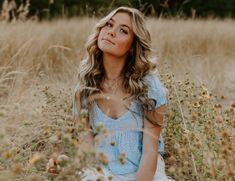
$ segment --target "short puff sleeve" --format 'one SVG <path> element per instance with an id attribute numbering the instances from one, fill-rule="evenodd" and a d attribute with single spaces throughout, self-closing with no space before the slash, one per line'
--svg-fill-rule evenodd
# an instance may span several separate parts
<path id="1" fill-rule="evenodd" d="M 160 80 L 156 74 L 150 73 L 144 77 L 145 82 L 146 81 L 148 88 L 148 98 L 154 100 L 155 104 L 155 108 L 159 107 L 167 103 L 167 90 L 162 84 Z"/>

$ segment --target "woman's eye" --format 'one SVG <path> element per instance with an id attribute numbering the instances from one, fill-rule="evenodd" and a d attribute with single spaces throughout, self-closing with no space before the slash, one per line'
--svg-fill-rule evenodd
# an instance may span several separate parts
<path id="1" fill-rule="evenodd" d="M 126 34 L 128 33 L 128 31 L 124 29 L 120 29 L 120 32 Z"/>
<path id="2" fill-rule="evenodd" d="M 112 27 L 112 24 L 108 22 L 106 24 L 107 27 Z"/>

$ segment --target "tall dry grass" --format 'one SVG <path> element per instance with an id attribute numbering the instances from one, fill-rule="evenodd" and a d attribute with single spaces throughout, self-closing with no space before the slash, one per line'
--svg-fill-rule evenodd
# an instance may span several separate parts
<path id="1" fill-rule="evenodd" d="M 61 153 L 66 153 L 74 158 L 56 179 L 79 179 L 74 174 L 86 165 L 95 164 L 92 160 L 94 153 L 80 151 L 81 140 L 73 139 L 74 130 L 71 117 L 71 108 L 72 92 L 76 82 L 77 66 L 85 53 L 84 46 L 85 40 L 92 30 L 95 19 L 82 18 L 70 20 L 60 20 L 52 22 L 28 22 L 0 23 L 0 30 L 0 141 L 0 180 L 27 180 L 39 179 L 50 180 L 52 176 L 46 173 L 46 163 L 50 157 L 55 157 Z M 166 122 L 164 130 L 166 149 L 165 157 L 168 173 L 177 180 L 234 180 L 235 157 L 231 154 L 235 151 L 234 138 L 235 120 L 234 116 L 235 86 L 234 70 L 235 66 L 235 24 L 233 20 L 176 20 L 148 19 L 148 26 L 152 35 L 153 45 L 159 58 L 158 65 L 164 83 L 170 92 Z M 217 102 L 224 103 L 224 105 L 216 104 Z M 219 97 L 213 97 L 215 93 Z M 79 127 L 81 133 L 83 128 Z"/>
<path id="2" fill-rule="evenodd" d="M 234 21 L 230 20 L 223 21 L 215 20 L 206 21 L 198 20 L 191 21 L 173 20 L 158 20 L 152 19 L 147 22 L 152 33 L 153 45 L 157 54 L 160 58 L 160 62 L 168 63 L 171 69 L 178 78 L 183 78 L 185 72 L 189 72 L 194 80 L 200 83 L 205 83 L 211 90 L 219 92 L 221 94 L 226 91 L 226 94 L 233 92 L 235 82 L 232 79 L 232 73 L 234 66 L 235 49 L 234 42 Z M 84 42 L 96 20 L 92 19 L 78 19 L 70 21 L 58 21 L 50 23 L 39 23 L 31 22 L 6 24 L 2 23 L 0 27 L 1 36 L 1 67 L 4 73 L 17 70 L 19 74 L 25 72 L 37 75 L 43 72 L 51 76 L 50 72 L 59 73 L 62 71 L 61 77 L 70 76 L 75 74 L 74 68 L 77 64 L 84 54 Z"/>
<path id="3" fill-rule="evenodd" d="M 149 25 L 153 36 L 153 44 L 162 61 L 169 64 L 171 70 L 176 74 L 177 78 L 184 78 L 184 73 L 188 72 L 191 76 L 190 77 L 198 83 L 205 83 L 210 90 L 215 91 L 220 94 L 229 94 L 234 97 L 235 82 L 232 73 L 235 66 L 235 49 L 234 30 L 235 24 L 233 20 L 224 20 L 226 21 L 212 20 L 205 21 L 197 20 L 192 21 L 190 20 L 184 21 L 180 20 L 162 21 L 155 21 L 154 19 L 149 21 Z"/>

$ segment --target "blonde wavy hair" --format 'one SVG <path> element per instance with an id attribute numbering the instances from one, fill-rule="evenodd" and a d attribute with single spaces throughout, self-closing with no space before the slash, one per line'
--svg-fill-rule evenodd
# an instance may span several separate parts
<path id="1" fill-rule="evenodd" d="M 97 23 L 95 27 L 94 33 L 89 36 L 86 45 L 87 55 L 85 59 L 81 61 L 81 63 L 78 77 L 79 79 L 79 84 L 75 90 L 75 94 L 79 94 L 80 101 L 82 107 L 86 108 L 89 103 L 87 101 L 89 97 L 97 93 L 99 94 L 101 87 L 101 83 L 104 77 L 105 73 L 102 63 L 102 51 L 98 47 L 98 37 L 101 30 L 114 15 L 119 12 L 123 12 L 128 14 L 131 18 L 134 35 L 133 43 L 126 60 L 127 60 L 121 75 L 123 79 L 123 85 L 122 83 L 123 90 L 131 96 L 129 97 L 135 97 L 141 105 L 145 108 L 151 109 L 154 108 L 154 102 L 147 97 L 147 86 L 143 79 L 143 77 L 155 68 L 155 64 L 152 62 L 151 55 L 152 50 L 151 45 L 151 39 L 149 31 L 147 29 L 144 17 L 142 13 L 138 10 L 133 8 L 125 7 L 119 7 L 111 12 Z"/>

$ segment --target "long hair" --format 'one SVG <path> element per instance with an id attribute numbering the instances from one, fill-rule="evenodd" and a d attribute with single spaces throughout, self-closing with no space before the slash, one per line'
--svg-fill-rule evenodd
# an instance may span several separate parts
<path id="1" fill-rule="evenodd" d="M 147 96 L 147 86 L 143 79 L 143 77 L 155 68 L 155 64 L 151 62 L 151 54 L 152 50 L 151 45 L 151 39 L 149 31 L 147 29 L 144 17 L 142 13 L 136 9 L 127 7 L 119 7 L 111 12 L 97 23 L 94 30 L 94 33 L 89 36 L 86 45 L 87 54 L 85 59 L 81 61 L 81 63 L 78 77 L 79 81 L 79 85 L 75 91 L 79 96 L 81 104 L 81 107 L 85 107 L 89 105 L 88 98 L 97 93 L 100 93 L 101 83 L 104 77 L 105 73 L 102 62 L 102 51 L 98 47 L 98 37 L 101 30 L 106 24 L 116 13 L 121 12 L 127 13 L 131 18 L 134 35 L 132 46 L 127 56 L 126 62 L 121 74 L 123 81 L 122 86 L 124 91 L 130 95 L 130 97 L 133 97 L 146 108 L 154 108 L 154 103 Z"/>

